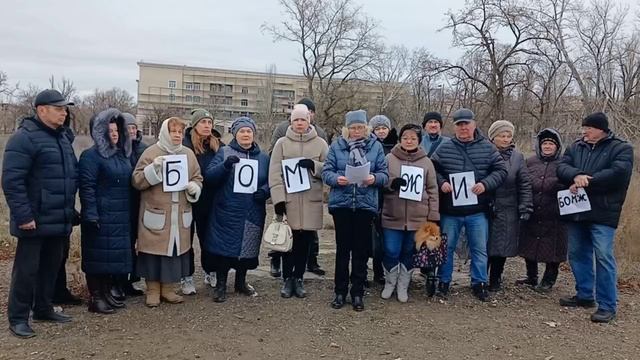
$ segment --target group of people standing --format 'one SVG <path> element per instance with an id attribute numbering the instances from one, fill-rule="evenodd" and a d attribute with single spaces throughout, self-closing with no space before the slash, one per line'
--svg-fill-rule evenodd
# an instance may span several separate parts
<path id="1" fill-rule="evenodd" d="M 514 125 L 503 119 L 492 124 L 486 136 L 477 128 L 473 111 L 463 108 L 452 114 L 455 137 L 442 137 L 443 118 L 438 112 L 427 112 L 421 125 L 408 124 L 395 131 L 386 115 L 369 118 L 364 110 L 348 111 L 342 131 L 329 146 L 324 131 L 312 123 L 316 107 L 308 98 L 293 107 L 289 121 L 275 129 L 270 155 L 261 150 L 255 139 L 259 130 L 252 118 L 240 117 L 231 124 L 231 141 L 224 145 L 213 127 L 213 115 L 203 109 L 192 110 L 189 128 L 181 118 L 171 117 L 162 123 L 156 144 L 144 146 L 133 115 L 107 108 L 92 118 L 90 127 L 94 145 L 82 153 L 78 162 L 71 146 L 73 135 L 67 124 L 69 103 L 55 90 L 45 90 L 35 98 L 35 115 L 24 119 L 6 146 L 1 184 L 11 213 L 11 234 L 18 238 L 8 307 L 10 330 L 19 337 L 35 336 L 28 322 L 30 310 L 35 320 L 70 322 L 70 316 L 52 311 L 53 289 L 73 225 L 81 223 L 82 266 L 90 294 L 88 310 L 108 315 L 125 306 L 123 288 L 132 296 L 141 293 L 130 285 L 141 277 L 146 281 L 146 306 L 183 302 L 183 297 L 175 292 L 178 282 L 183 295 L 195 294 L 193 238 L 197 233 L 206 283 L 212 285 L 214 302 L 227 300 L 227 279 L 231 269 L 235 270 L 234 290 L 241 295 L 256 296 L 258 291 L 246 281 L 247 270 L 256 269 L 265 222 L 267 200 L 271 197 L 277 222 L 285 220 L 292 229 L 293 245 L 289 253 L 272 253 L 272 275 L 284 278 L 280 296 L 305 298 L 304 271 L 324 272 L 318 264 L 318 232 L 323 226 L 324 185 L 330 187 L 328 205 L 335 227 L 336 254 L 333 308 L 343 308 L 349 293 L 353 310 L 363 311 L 368 257 L 374 257 L 374 281 L 385 284 L 380 296 L 388 300 L 396 292 L 399 302 L 406 302 L 414 265 L 415 241 L 425 223 L 436 223 L 448 239 L 442 267 L 424 270 L 429 280 L 438 279 L 437 295 L 447 297 L 452 279 L 454 251 L 463 228 L 471 253 L 471 286 L 474 296 L 486 302 L 490 291 L 500 291 L 506 258 L 520 255 L 526 259 L 526 276 L 515 283 L 534 286 L 537 291 L 549 292 L 557 277 L 559 264 L 568 256 L 576 279 L 577 296 L 560 300 L 563 306 L 599 306 L 591 320 L 607 322 L 616 317 L 615 260 L 613 256 L 613 238 L 632 171 L 633 147 L 610 132 L 606 115 L 596 112 L 582 121 L 584 137 L 572 144 L 562 157 L 562 136 L 554 129 L 543 129 L 537 136 L 535 155 L 527 159 L 513 145 Z M 591 211 L 560 218 L 556 192 L 567 188 L 574 194 L 583 188 L 591 200 Z M 288 192 L 282 163 L 291 159 L 310 178 L 307 191 Z M 478 199 L 468 204 L 457 204 L 460 187 L 453 181 L 458 173 L 472 173 L 474 181 L 467 189 Z M 238 191 L 238 171 L 249 162 L 256 165 L 252 191 Z M 422 180 L 418 198 L 403 196 L 412 181 L 404 174 L 407 167 L 419 170 Z M 547 263 L 542 281 L 538 283 L 538 262 Z M 350 171 L 364 168 L 367 174 L 355 181 Z M 78 189 L 82 208 L 79 219 L 74 204 Z"/>

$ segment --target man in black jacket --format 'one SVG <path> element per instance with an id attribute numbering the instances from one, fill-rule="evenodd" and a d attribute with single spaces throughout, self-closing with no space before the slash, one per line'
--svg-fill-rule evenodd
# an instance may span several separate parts
<path id="1" fill-rule="evenodd" d="M 455 136 L 449 141 L 442 142 L 432 157 L 436 171 L 440 194 L 441 229 L 448 237 L 447 258 L 445 264 L 439 269 L 440 281 L 438 288 L 440 295 L 447 296 L 453 272 L 453 255 L 456 248 L 461 228 L 465 229 L 471 256 L 471 284 L 474 295 L 482 301 L 488 301 L 487 272 L 487 245 L 489 228 L 487 215 L 494 191 L 502 184 L 507 176 L 507 167 L 495 146 L 483 136 L 476 126 L 473 111 L 463 108 L 456 111 L 453 115 L 455 131 Z M 478 197 L 475 204 L 462 205 L 454 204 L 452 194 L 460 194 L 469 191 L 451 183 L 450 176 L 467 172 L 473 172 L 475 181 L 470 191 Z"/>
<path id="2" fill-rule="evenodd" d="M 592 307 L 598 304 L 598 310 L 590 317 L 593 322 L 609 322 L 615 319 L 617 306 L 617 272 L 613 246 L 615 235 L 633 168 L 633 148 L 629 143 L 617 137 L 609 130 L 607 116 L 603 113 L 594 113 L 583 119 L 583 137 L 572 144 L 566 151 L 557 169 L 557 174 L 560 181 L 569 186 L 570 191 L 575 194 L 582 187 L 588 196 L 591 207 L 590 211 L 568 215 L 569 224 L 568 231 L 569 250 L 568 257 L 576 283 L 576 296 L 560 299 L 560 305 L 571 307 Z M 595 256 L 595 275 L 594 272 L 594 254 Z"/>
<path id="3" fill-rule="evenodd" d="M 5 149 L 2 173 L 2 185 L 5 197 L 10 210 L 10 233 L 18 238 L 8 301 L 8 319 L 12 333 L 20 337 L 31 337 L 35 335 L 28 322 L 30 311 L 33 310 L 33 319 L 60 323 L 72 321 L 70 316 L 55 312 L 51 303 L 55 282 L 76 214 L 74 209 L 78 178 L 76 157 L 71 144 L 73 140 L 71 132 L 64 124 L 68 106 L 74 104 L 65 100 L 61 94 L 54 90 L 44 90 L 36 96 L 34 103 L 36 114 L 23 120 L 19 128 L 9 139 Z"/>

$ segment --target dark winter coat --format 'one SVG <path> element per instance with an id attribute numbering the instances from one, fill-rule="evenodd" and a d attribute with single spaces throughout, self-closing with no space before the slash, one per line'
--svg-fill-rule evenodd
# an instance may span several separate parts
<path id="1" fill-rule="evenodd" d="M 369 173 L 375 175 L 375 181 L 372 185 L 364 187 L 359 187 L 355 184 L 351 184 L 344 186 L 338 185 L 337 178 L 345 175 L 346 167 L 349 161 L 349 146 L 347 140 L 341 136 L 332 143 L 325 161 L 322 174 L 323 182 L 331 188 L 329 195 L 328 206 L 330 213 L 333 209 L 344 208 L 355 210 L 359 209 L 378 214 L 378 204 L 379 200 L 378 195 L 388 180 L 388 168 L 382 147 L 379 141 L 375 140 L 374 136 L 369 137 L 364 148 L 366 158 L 370 163 L 371 168 Z"/>
<path id="2" fill-rule="evenodd" d="M 505 181 L 495 192 L 495 197 L 490 220 L 490 234 L 488 244 L 488 256 L 512 257 L 518 254 L 518 241 L 520 230 L 520 222 L 519 218 L 521 214 L 530 214 L 533 210 L 531 180 L 522 153 L 516 150 L 514 145 L 505 149 L 501 149 L 500 153 L 507 165 L 508 172 Z"/>
<path id="3" fill-rule="evenodd" d="M 591 204 L 591 211 L 566 216 L 567 220 L 575 222 L 591 222 L 617 228 L 620 216 L 632 173 L 634 156 L 632 147 L 628 142 L 617 137 L 611 132 L 596 144 L 588 144 L 581 138 L 568 147 L 557 170 L 558 179 L 567 187 L 571 185 L 575 176 L 583 174 L 594 177 L 589 181 L 589 186 L 585 188 Z"/>
<path id="4" fill-rule="evenodd" d="M 130 233 L 133 241 L 137 238 L 138 226 L 138 217 L 140 205 L 140 191 L 131 186 L 130 189 L 130 208 L 131 224 Z M 134 169 L 139 159 L 148 146 L 143 141 L 142 131 L 138 130 L 135 139 L 132 139 L 132 148 L 131 155 L 129 158 L 132 166 L 132 170 Z"/>
<path id="5" fill-rule="evenodd" d="M 204 229 L 207 228 L 207 220 L 209 217 L 212 206 L 215 191 L 215 187 L 209 186 L 204 186 L 199 199 L 196 203 L 192 204 L 196 226 L 199 236 L 204 236 Z M 200 169 L 204 172 L 212 162 L 217 152 L 212 150 L 207 143 L 204 148 L 205 152 L 196 156 Z M 186 128 L 183 145 L 191 149 L 195 153 L 194 147 L 191 139 L 193 128 Z M 220 146 L 219 151 L 223 145 L 220 141 Z M 205 176 L 204 182 L 206 185 L 207 181 Z M 217 131 L 214 135 L 216 136 Z"/>
<path id="6" fill-rule="evenodd" d="M 385 155 L 389 154 L 394 147 L 398 142 L 399 139 L 395 128 L 392 128 L 387 136 L 384 140 L 377 139 L 382 145 L 383 146 L 383 150 Z"/>
<path id="7" fill-rule="evenodd" d="M 533 212 L 529 221 L 522 224 L 519 248 L 519 255 L 526 259 L 538 262 L 564 262 L 567 258 L 567 227 L 565 222 L 561 220 L 556 193 L 566 187 L 558 181 L 556 170 L 559 163 L 562 149 L 561 136 L 553 129 L 544 129 L 537 136 L 536 154 L 525 161 L 532 181 L 533 199 Z M 551 157 L 543 157 L 540 148 L 540 141 L 547 138 L 555 138 L 559 145 L 555 155 Z"/>
<path id="8" fill-rule="evenodd" d="M 493 199 L 493 194 L 507 177 L 507 167 L 505 162 L 494 145 L 484 137 L 480 131 L 476 129 L 473 140 L 469 142 L 460 142 L 455 136 L 448 141 L 443 141 L 431 158 L 436 170 L 439 190 L 444 182 L 449 182 L 449 174 L 473 171 L 475 175 L 475 181 L 483 184 L 486 191 L 478 197 L 478 204 L 453 207 L 452 193 L 445 194 L 440 191 L 440 215 L 464 216 L 483 212 L 488 213 L 490 204 Z M 463 155 L 466 151 L 467 156 Z M 471 163 L 466 159 L 470 159 Z"/>
<path id="9" fill-rule="evenodd" d="M 3 161 L 2 176 L 2 187 L 10 212 L 10 234 L 19 238 L 34 237 L 65 237 L 70 235 L 73 224 L 77 218 L 75 208 L 75 196 L 78 185 L 77 159 L 72 146 L 74 135 L 66 124 L 54 130 L 46 125 L 36 116 L 23 119 L 19 127 L 6 144 Z M 18 226 L 35 220 L 36 230 L 21 230 Z"/>
<path id="10" fill-rule="evenodd" d="M 210 214 L 208 229 L 205 239 L 205 249 L 212 254 L 237 259 L 253 259 L 258 257 L 265 222 L 266 210 L 266 200 L 269 196 L 268 172 L 270 159 L 268 155 L 260 150 L 259 146 L 256 144 L 249 150 L 242 149 L 234 138 L 229 145 L 220 149 L 205 171 L 206 186 L 213 186 L 217 188 L 214 197 L 212 209 L 212 215 Z M 267 197 L 263 200 L 256 201 L 253 194 L 234 193 L 234 169 L 237 164 L 229 170 L 224 167 L 224 162 L 228 157 L 234 155 L 241 158 L 258 160 L 258 189 L 264 191 Z"/>
<path id="11" fill-rule="evenodd" d="M 130 237 L 130 185 L 133 168 L 130 161 L 131 151 L 131 142 L 124 120 L 117 109 L 109 109 L 100 113 L 93 119 L 91 133 L 95 145 L 83 152 L 79 160 L 80 189 L 79 193 L 82 206 L 82 231 L 81 235 L 82 269 L 86 274 L 124 274 L 132 272 L 132 249 Z M 116 148 L 111 146 L 109 138 L 109 122 L 115 118 L 119 131 L 119 140 Z"/>

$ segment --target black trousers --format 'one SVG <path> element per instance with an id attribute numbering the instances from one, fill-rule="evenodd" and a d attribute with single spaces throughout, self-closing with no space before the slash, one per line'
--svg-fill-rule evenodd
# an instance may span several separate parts
<path id="1" fill-rule="evenodd" d="M 379 214 L 374 221 L 373 234 L 372 248 L 371 252 L 372 262 L 373 267 L 374 279 L 380 279 L 384 277 L 384 272 L 382 264 L 383 253 L 384 249 L 383 244 L 383 233 L 381 223 L 381 215 Z"/>
<path id="2" fill-rule="evenodd" d="M 70 247 L 70 239 L 66 238 L 64 242 L 62 258 L 55 282 L 55 286 L 54 291 L 53 298 L 56 299 L 64 298 L 68 292 L 67 284 L 66 267 L 66 263 L 68 258 Z"/>
<path id="3" fill-rule="evenodd" d="M 488 259 L 488 265 L 489 277 L 490 283 L 492 283 L 500 281 L 504 270 L 504 266 L 506 261 L 506 257 L 494 256 L 490 256 Z"/>
<path id="4" fill-rule="evenodd" d="M 554 285 L 557 279 L 559 271 L 559 267 L 560 263 L 554 262 L 548 262 L 545 267 L 544 276 L 543 274 L 542 282 L 550 285 Z M 531 279 L 538 279 L 538 264 L 536 261 L 525 259 L 527 271 L 527 277 Z"/>
<path id="5" fill-rule="evenodd" d="M 307 260 L 309 253 L 309 246 L 313 241 L 313 236 L 316 231 L 298 230 L 293 230 L 293 246 L 290 252 L 282 254 L 283 262 L 283 278 L 286 279 L 291 277 L 303 279 L 304 272 L 306 271 Z"/>
<path id="6" fill-rule="evenodd" d="M 10 287 L 8 307 L 8 319 L 10 324 L 27 323 L 32 309 L 35 314 L 44 314 L 54 311 L 51 301 L 54 293 L 54 289 L 59 272 L 66 246 L 68 250 L 69 237 L 43 237 L 41 238 L 19 238 L 14 261 Z"/>
<path id="7" fill-rule="evenodd" d="M 316 231 L 312 231 L 312 235 L 313 235 L 312 239 L 308 248 L 308 265 L 312 267 L 318 267 L 319 265 L 318 261 L 319 249 L 319 239 L 318 232 Z"/>
<path id="8" fill-rule="evenodd" d="M 347 295 L 349 284 L 351 281 L 351 288 L 350 293 L 352 297 L 357 296 L 363 296 L 367 270 L 367 263 L 371 242 L 374 213 L 368 211 L 357 209 L 354 211 L 350 209 L 333 209 L 332 214 L 334 220 L 337 252 L 336 250 L 335 271 L 335 288 L 334 290 L 336 294 Z M 351 275 L 349 272 L 349 264 L 351 261 Z"/>

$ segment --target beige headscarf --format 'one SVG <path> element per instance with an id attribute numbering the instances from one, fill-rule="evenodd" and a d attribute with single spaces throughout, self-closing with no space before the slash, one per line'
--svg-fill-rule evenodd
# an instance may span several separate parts
<path id="1" fill-rule="evenodd" d="M 181 152 L 182 148 L 182 144 L 175 145 L 172 143 L 168 125 L 171 120 L 176 119 L 181 120 L 178 118 L 169 118 L 164 120 L 161 126 L 159 137 L 157 144 L 163 150 L 171 154 L 175 154 Z"/>

